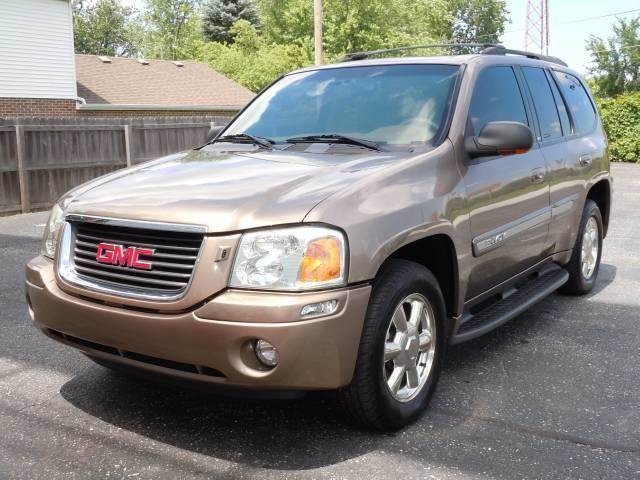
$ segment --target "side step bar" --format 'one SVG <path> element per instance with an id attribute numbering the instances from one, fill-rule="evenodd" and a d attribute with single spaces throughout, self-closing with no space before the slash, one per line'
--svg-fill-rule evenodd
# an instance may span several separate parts
<path id="1" fill-rule="evenodd" d="M 568 272 L 556 264 L 550 264 L 541 269 L 534 277 L 515 287 L 503 292 L 501 299 L 481 310 L 475 313 L 466 312 L 460 320 L 457 330 L 451 338 L 450 344 L 458 344 L 480 336 L 498 327 L 522 313 L 529 308 L 552 293 L 565 283 L 569 277 Z"/>

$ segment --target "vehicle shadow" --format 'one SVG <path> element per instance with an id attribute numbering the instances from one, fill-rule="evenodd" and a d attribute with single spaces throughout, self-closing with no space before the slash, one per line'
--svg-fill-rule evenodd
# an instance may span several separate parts
<path id="1" fill-rule="evenodd" d="M 607 288 L 614 282 L 617 274 L 617 266 L 603 263 L 600 267 L 596 284 L 591 292 L 584 296 L 565 295 L 560 293 L 555 293 L 546 299 L 535 305 L 525 312 L 502 326 L 476 339 L 449 348 L 444 374 L 449 373 L 453 374 L 458 368 L 462 368 L 470 362 L 482 361 L 482 351 L 488 348 L 494 349 L 498 348 L 502 349 L 517 344 L 528 344 L 536 335 L 551 331 L 552 326 L 563 314 L 565 309 L 570 310 L 575 307 L 575 302 L 582 301 L 594 297 Z"/>
<path id="2" fill-rule="evenodd" d="M 349 424 L 339 411 L 330 393 L 313 393 L 297 399 L 261 399 L 237 398 L 147 381 L 97 367 L 87 369 L 62 386 L 60 395 L 74 406 L 107 423 L 189 451 L 257 468 L 278 469 L 310 469 L 337 463 L 362 455 L 384 443 L 387 435 L 377 435 Z"/>
<path id="3" fill-rule="evenodd" d="M 617 273 L 617 267 L 614 265 L 605 263 L 601 263 L 599 269 L 597 281 L 593 289 L 587 296 L 587 298 L 593 297 L 595 295 L 606 289 L 615 280 Z"/>
<path id="4" fill-rule="evenodd" d="M 480 338 L 451 348 L 444 366 L 441 384 L 432 402 L 432 409 L 415 424 L 396 434 L 380 434 L 361 429 L 349 423 L 339 410 L 331 393 L 312 393 L 298 399 L 274 400 L 237 398 L 148 381 L 112 372 L 97 366 L 86 369 L 62 386 L 61 395 L 69 403 L 88 414 L 112 425 L 181 449 L 255 468 L 290 470 L 306 470 L 333 465 L 379 450 L 403 455 L 398 436 L 411 435 L 411 431 L 428 429 L 430 436 L 449 438 L 459 432 L 477 428 L 472 420 L 477 417 L 473 399 L 478 396 L 483 382 L 474 377 L 474 369 L 481 368 L 498 373 L 494 358 L 514 356 L 530 342 L 553 332 L 555 323 L 576 305 L 574 297 L 555 294 L 515 320 Z M 616 267 L 602 264 L 602 277 L 592 295 L 607 287 L 615 278 Z M 433 448 L 417 455 L 423 460 L 441 462 L 446 455 L 444 451 Z M 455 399 L 451 395 L 463 396 L 471 400 L 468 407 Z"/>

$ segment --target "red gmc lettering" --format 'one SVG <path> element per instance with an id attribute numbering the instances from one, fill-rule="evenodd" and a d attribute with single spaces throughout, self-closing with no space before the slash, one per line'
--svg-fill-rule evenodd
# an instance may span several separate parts
<path id="1" fill-rule="evenodd" d="M 133 251 L 131 263 L 129 266 L 140 269 L 144 269 L 148 270 L 152 268 L 152 263 L 143 261 L 139 259 L 139 255 L 145 255 L 149 256 L 154 254 L 154 250 L 146 248 L 139 248 L 131 247 L 136 249 Z"/>
<path id="2" fill-rule="evenodd" d="M 141 260 L 139 256 L 143 255 L 150 256 L 154 254 L 154 249 L 134 247 L 127 247 L 120 245 L 106 243 L 102 243 L 97 246 L 96 260 L 101 263 L 124 266 L 133 268 L 150 270 L 152 267 L 152 263 Z"/>

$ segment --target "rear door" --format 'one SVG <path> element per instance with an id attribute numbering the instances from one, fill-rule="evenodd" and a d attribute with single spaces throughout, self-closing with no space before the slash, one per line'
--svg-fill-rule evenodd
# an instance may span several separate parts
<path id="1" fill-rule="evenodd" d="M 550 230 L 550 236 L 554 243 L 554 251 L 563 251 L 572 248 L 575 242 L 589 181 L 600 172 L 605 163 L 606 149 L 606 141 L 598 120 L 596 108 L 586 88 L 578 77 L 566 72 L 551 70 L 547 76 L 561 109 L 567 112 L 567 123 L 564 148 L 556 150 L 545 149 L 544 153 L 551 167 L 550 178 L 550 200 L 552 208 L 552 220 Z"/>
<path id="2" fill-rule="evenodd" d="M 573 167 L 573 154 L 568 141 L 572 134 L 571 123 L 567 110 L 557 86 L 550 73 L 547 69 L 538 67 L 519 67 L 527 85 L 532 107 L 535 113 L 537 126 L 536 133 L 536 140 L 548 166 L 548 175 L 550 186 L 550 198 L 552 218 L 550 226 L 549 239 L 554 251 L 558 251 L 560 238 L 565 236 L 571 227 L 571 222 L 569 218 L 575 206 L 575 199 L 569 191 L 565 196 L 557 195 L 559 184 L 568 182 L 574 174 Z"/>
<path id="3" fill-rule="evenodd" d="M 533 265 L 545 256 L 548 251 L 548 232 L 550 216 L 549 189 L 545 159 L 537 145 L 528 152 L 523 154 L 466 159 L 464 177 L 468 198 L 473 255 L 467 293 L 468 300 Z M 489 121 L 514 121 L 523 123 L 534 129 L 533 114 L 523 96 L 523 85 L 512 66 L 488 66 L 477 75 L 468 115 L 467 135 L 478 134 Z"/>

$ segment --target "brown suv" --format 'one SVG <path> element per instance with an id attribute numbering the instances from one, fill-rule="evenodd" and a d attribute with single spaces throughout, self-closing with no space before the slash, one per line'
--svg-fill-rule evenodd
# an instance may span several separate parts
<path id="1" fill-rule="evenodd" d="M 45 234 L 42 255 L 29 262 L 26 272 L 28 305 L 36 324 L 51 338 L 76 348 L 99 363 L 245 389 L 282 390 L 336 389 L 347 412 L 364 424 L 380 429 L 398 428 L 417 416 L 432 396 L 448 344 L 466 341 L 496 328 L 559 288 L 570 294 L 584 294 L 594 287 L 610 213 L 611 185 L 607 141 L 586 83 L 560 60 L 493 46 L 476 55 L 371 59 L 364 52 L 338 64 L 305 69 L 286 75 L 263 92 L 206 145 L 105 176 L 68 192 L 52 210 Z"/>

